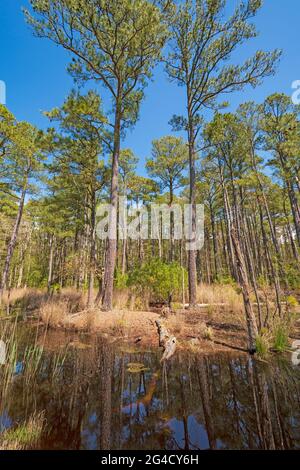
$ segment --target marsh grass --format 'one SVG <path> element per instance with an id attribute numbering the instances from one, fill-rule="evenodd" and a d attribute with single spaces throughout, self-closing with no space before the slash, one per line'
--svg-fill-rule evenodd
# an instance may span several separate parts
<path id="1" fill-rule="evenodd" d="M 293 317 L 290 316 L 284 319 L 273 319 L 268 328 L 262 328 L 259 334 L 256 339 L 256 346 L 257 354 L 262 357 L 267 357 L 271 350 L 282 353 L 288 350 L 289 346 L 289 335 L 294 323 Z"/>
<path id="2" fill-rule="evenodd" d="M 26 450 L 36 448 L 41 437 L 45 423 L 45 416 L 43 411 L 38 413 L 34 413 L 30 416 L 28 420 L 5 431 L 0 435 L 0 450 Z"/>
<path id="3" fill-rule="evenodd" d="M 275 326 L 273 330 L 273 348 L 278 352 L 284 352 L 288 349 L 289 345 L 289 336 L 290 326 L 287 324 L 283 322 L 278 322 Z"/>
<path id="4" fill-rule="evenodd" d="M 167 327 L 171 332 L 172 330 L 172 334 L 178 335 L 182 333 L 183 333 L 185 327 L 186 321 L 186 315 L 181 313 L 177 313 L 176 315 L 172 315 L 168 318 L 166 322 Z"/>
<path id="5" fill-rule="evenodd" d="M 37 335 L 38 331 L 34 332 L 31 328 L 25 327 L 21 324 L 20 328 L 16 317 L 12 322 L 5 322 L 5 324 L 0 325 L 0 339 L 5 343 L 6 351 L 5 363 L 0 367 L 0 395 L 2 400 L 9 395 L 9 391 L 14 378 L 18 374 L 21 372 L 26 385 L 32 384 L 39 371 L 40 366 L 42 362 L 42 357 L 44 350 L 44 346 L 43 342 L 38 342 Z"/>
<path id="6" fill-rule="evenodd" d="M 256 338 L 256 351 L 259 357 L 264 358 L 268 356 L 270 351 L 270 341 L 268 337 L 264 334 L 260 333 Z"/>

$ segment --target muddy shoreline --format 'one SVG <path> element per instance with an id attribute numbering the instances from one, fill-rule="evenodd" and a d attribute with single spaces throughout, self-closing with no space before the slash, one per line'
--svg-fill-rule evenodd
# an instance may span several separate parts
<path id="1" fill-rule="evenodd" d="M 180 310 L 166 317 L 154 311 L 128 311 L 118 310 L 110 312 L 103 312 L 99 310 L 87 311 L 67 316 L 55 325 L 39 318 L 37 313 L 24 320 L 35 326 L 39 325 L 47 330 L 62 331 L 77 334 L 88 334 L 102 337 L 110 343 L 121 343 L 140 350 L 144 348 L 159 348 L 159 340 L 155 322 L 158 320 L 162 321 L 170 333 L 176 337 L 178 350 L 183 350 L 213 354 L 223 352 L 247 353 L 247 339 L 244 324 L 227 322 L 220 314 L 218 319 L 213 318 L 202 309 L 196 311 Z"/>

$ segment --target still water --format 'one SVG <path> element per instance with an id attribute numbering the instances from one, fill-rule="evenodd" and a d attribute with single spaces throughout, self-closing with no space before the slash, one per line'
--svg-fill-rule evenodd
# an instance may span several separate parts
<path id="1" fill-rule="evenodd" d="M 256 361 L 246 355 L 219 354 L 206 356 L 189 353 L 177 353 L 164 367 L 160 363 L 161 351 L 145 350 L 108 342 L 102 339 L 48 331 L 25 330 L 19 339 L 14 369 L 8 382 L 3 388 L 0 409 L 0 432 L 25 421 L 34 413 L 44 412 L 45 423 L 38 448 L 47 449 L 272 449 L 300 449 L 300 368 L 294 365 L 287 359 L 277 357 L 268 362 Z M 1 381 L 5 380 L 4 366 L 0 366 Z"/>

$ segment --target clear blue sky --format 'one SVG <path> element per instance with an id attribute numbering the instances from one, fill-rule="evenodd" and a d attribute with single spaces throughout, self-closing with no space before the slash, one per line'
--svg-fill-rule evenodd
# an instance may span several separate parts
<path id="1" fill-rule="evenodd" d="M 28 6 L 28 0 L 0 0 L 0 41 L 1 47 L 0 80 L 6 81 L 7 91 L 7 106 L 19 120 L 26 120 L 40 127 L 44 128 L 48 126 L 48 120 L 41 115 L 42 111 L 61 105 L 72 87 L 73 83 L 66 70 L 70 55 L 47 40 L 35 38 L 24 20 L 21 7 Z M 275 91 L 291 94 L 291 83 L 300 78 L 299 32 L 300 10 L 300 0 L 265 0 L 263 8 L 255 20 L 260 36 L 243 47 L 236 60 L 243 59 L 250 55 L 258 48 L 268 50 L 276 48 L 283 49 L 283 56 L 276 76 L 265 80 L 262 86 L 254 90 L 248 88 L 241 93 L 230 96 L 232 110 L 241 102 L 252 100 L 259 102 Z M 169 82 L 163 70 L 160 66 L 155 72 L 154 79 L 146 89 L 146 98 L 141 107 L 140 120 L 122 145 L 131 147 L 140 158 L 139 171 L 144 174 L 143 167 L 145 157 L 150 154 L 152 140 L 172 132 L 168 123 L 173 113 L 181 113 L 184 108 L 183 91 L 174 84 Z M 238 2 L 231 0 L 233 4 Z"/>

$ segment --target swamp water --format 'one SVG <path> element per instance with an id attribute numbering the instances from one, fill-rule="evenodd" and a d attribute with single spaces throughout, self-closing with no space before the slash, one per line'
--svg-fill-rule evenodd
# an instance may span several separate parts
<path id="1" fill-rule="evenodd" d="M 17 323 L 14 338 L 8 346 L 6 365 L 0 365 L 0 436 L 30 420 L 32 416 L 43 416 L 43 427 L 33 447 L 43 449 L 267 449 L 300 449 L 300 366 L 293 366 L 289 358 L 276 357 L 267 362 L 256 361 L 246 355 L 223 354 L 204 356 L 199 354 L 178 352 L 165 366 L 160 365 L 161 350 L 149 351 L 115 343 L 111 344 L 100 338 L 54 331 L 47 332 Z"/>

